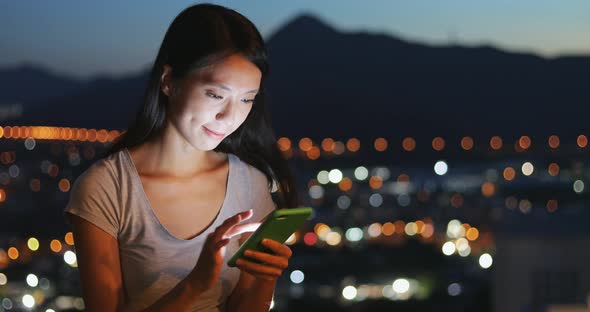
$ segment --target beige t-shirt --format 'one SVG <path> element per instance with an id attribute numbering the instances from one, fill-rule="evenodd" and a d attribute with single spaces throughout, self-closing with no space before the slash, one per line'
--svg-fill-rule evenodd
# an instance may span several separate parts
<path id="1" fill-rule="evenodd" d="M 158 220 L 149 203 L 136 168 L 127 149 L 123 149 L 97 161 L 79 176 L 72 186 L 69 201 L 64 211 L 64 216 L 69 224 L 68 213 L 77 215 L 94 224 L 118 240 L 123 283 L 127 298 L 133 311 L 142 309 L 152 304 L 169 291 L 195 267 L 206 237 L 226 219 L 241 211 L 253 209 L 253 217 L 244 222 L 259 222 L 276 207 L 272 199 L 265 175 L 258 169 L 243 161 L 236 155 L 228 153 L 229 167 L 226 194 L 220 211 L 212 225 L 199 235 L 189 240 L 180 239 L 170 234 Z M 190 311 L 226 311 L 226 301 L 237 283 L 241 271 L 236 267 L 228 267 L 226 262 L 239 247 L 237 235 L 227 244 L 225 259 L 218 281 L 215 286 L 201 295 Z M 186 217 L 200 218 L 198 214 Z"/>

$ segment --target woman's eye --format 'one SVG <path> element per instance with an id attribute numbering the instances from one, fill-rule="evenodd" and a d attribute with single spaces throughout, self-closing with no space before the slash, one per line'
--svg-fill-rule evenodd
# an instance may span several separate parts
<path id="1" fill-rule="evenodd" d="M 254 101 L 254 99 L 243 99 L 242 101 L 246 103 L 253 103 Z"/>
<path id="2" fill-rule="evenodd" d="M 205 93 L 207 94 L 207 96 L 217 99 L 222 99 L 223 97 L 210 92 Z"/>

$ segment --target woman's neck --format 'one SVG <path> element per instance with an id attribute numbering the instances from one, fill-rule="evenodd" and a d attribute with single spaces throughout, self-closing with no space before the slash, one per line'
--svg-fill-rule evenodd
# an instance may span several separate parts
<path id="1" fill-rule="evenodd" d="M 142 175 L 173 178 L 190 178 L 218 167 L 219 165 L 227 160 L 227 154 L 213 151 L 204 151 L 196 149 L 187 142 L 180 134 L 174 126 L 167 123 L 160 135 L 141 145 L 130 150 L 134 157 L 134 161 L 136 166 Z"/>

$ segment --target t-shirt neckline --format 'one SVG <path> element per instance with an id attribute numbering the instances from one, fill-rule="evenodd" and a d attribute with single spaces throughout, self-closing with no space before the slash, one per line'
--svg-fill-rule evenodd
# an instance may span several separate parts
<path id="1" fill-rule="evenodd" d="M 228 199 L 232 191 L 231 187 L 233 179 L 232 177 L 233 173 L 233 162 L 232 158 L 234 155 L 230 153 L 227 153 L 228 157 L 228 175 L 224 197 L 222 204 L 215 218 L 207 227 L 190 239 L 186 239 L 180 238 L 172 234 L 168 230 L 160 221 L 154 211 L 150 203 L 142 183 L 137 169 L 127 148 L 122 148 L 130 168 L 133 184 L 138 184 L 137 188 L 140 192 L 140 196 L 145 204 L 146 209 L 148 214 L 150 214 L 154 222 L 162 231 L 165 235 L 178 242 L 193 242 L 198 240 L 204 236 L 202 235 L 214 226 L 222 216 L 225 211 L 225 206 L 227 205 Z"/>

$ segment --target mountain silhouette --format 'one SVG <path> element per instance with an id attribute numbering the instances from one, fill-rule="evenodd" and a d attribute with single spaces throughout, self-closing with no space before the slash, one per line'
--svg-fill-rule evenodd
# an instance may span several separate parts
<path id="1" fill-rule="evenodd" d="M 590 57 L 564 57 L 549 59 L 532 54 L 508 52 L 489 46 L 465 47 L 457 45 L 437 46 L 404 41 L 387 34 L 364 31 L 342 32 L 313 15 L 304 13 L 288 21 L 267 39 L 270 62 L 270 73 L 266 86 L 273 125 L 278 135 L 345 138 L 354 136 L 361 138 L 414 136 L 418 137 L 470 135 L 475 137 L 493 135 L 519 135 L 578 134 L 588 129 L 585 118 L 589 111 L 590 95 L 586 90 L 586 78 L 590 70 Z M 23 103 L 26 113 L 19 119 L 0 121 L 5 124 L 42 124 L 83 127 L 125 128 L 137 110 L 150 69 L 118 78 L 102 78 L 80 83 L 59 77 L 52 78 L 42 71 L 34 72 L 29 67 L 20 82 L 31 90 L 37 90 L 36 96 L 17 98 L 21 91 L 0 90 L 0 104 L 17 100 Z M 8 81 L 16 73 L 0 69 L 0 81 Z"/>
<path id="2" fill-rule="evenodd" d="M 272 114 L 274 123 L 281 133 L 295 136 L 298 132 L 362 136 L 366 134 L 393 136 L 411 135 L 420 136 L 470 134 L 565 133 L 587 130 L 584 117 L 590 97 L 585 90 L 584 77 L 590 69 L 590 57 L 574 57 L 549 60 L 530 54 L 510 53 L 486 46 L 472 48 L 455 46 L 439 47 L 408 43 L 387 35 L 362 32 L 339 33 L 328 29 L 314 18 L 303 16 L 290 22 L 268 41 L 271 64 L 269 87 L 272 94 Z"/>
<path id="3" fill-rule="evenodd" d="M 84 82 L 79 81 L 75 79 L 58 75 L 40 67 L 29 63 L 22 63 L 16 66 L 0 69 L 0 104 L 26 103 L 28 108 L 34 108 L 36 105 L 43 106 L 43 102 L 49 98 L 58 97 L 65 94 L 69 94 L 84 86 Z"/>

